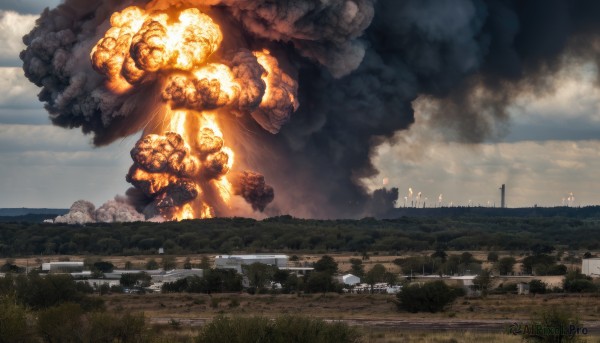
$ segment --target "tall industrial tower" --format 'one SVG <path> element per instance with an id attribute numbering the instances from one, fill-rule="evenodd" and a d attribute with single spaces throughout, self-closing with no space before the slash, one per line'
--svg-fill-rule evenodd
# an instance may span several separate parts
<path id="1" fill-rule="evenodd" d="M 501 189 L 500 187 L 501 193 L 501 208 L 505 208 L 506 207 L 505 198 L 505 193 L 506 187 L 505 189 L 505 184 L 502 184 Z"/>

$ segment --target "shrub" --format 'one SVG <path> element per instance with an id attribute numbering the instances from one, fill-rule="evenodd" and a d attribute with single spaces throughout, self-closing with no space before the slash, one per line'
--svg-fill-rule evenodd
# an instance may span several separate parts
<path id="1" fill-rule="evenodd" d="M 403 288 L 401 292 L 397 294 L 397 304 L 399 308 L 415 313 L 420 311 L 437 312 L 441 311 L 456 299 L 457 293 L 442 281 L 435 281 L 422 285 L 414 284 Z"/>
<path id="2" fill-rule="evenodd" d="M 37 330 L 39 334 L 45 342 L 59 342 L 70 343 L 83 342 L 85 335 L 83 322 L 83 310 L 78 304 L 70 303 L 65 303 L 58 306 L 49 308 L 41 311 L 38 314 Z"/>
<path id="3" fill-rule="evenodd" d="M 529 292 L 533 294 L 542 294 L 546 293 L 547 289 L 547 284 L 538 279 L 534 279 L 529 282 L 529 286 L 530 288 Z"/>
<path id="4" fill-rule="evenodd" d="M 283 316 L 272 321 L 263 317 L 228 317 L 220 316 L 204 326 L 197 340 L 198 343 L 226 343 L 258 342 L 265 343 L 324 343 L 333 342 L 346 343 L 359 342 L 360 334 L 354 329 L 343 323 L 327 323 L 322 320 L 298 316 Z"/>
<path id="5" fill-rule="evenodd" d="M 543 312 L 535 318 L 525 327 L 519 328 L 524 340 L 528 342 L 538 342 L 542 343 L 547 342 L 580 342 L 581 340 L 573 330 L 583 329 L 578 318 L 568 311 L 554 307 Z"/>
<path id="6" fill-rule="evenodd" d="M 10 297 L 0 297 L 0 343 L 13 343 L 30 342 L 31 340 L 27 323 L 27 319 L 26 312 L 24 308 L 16 304 L 14 298 Z"/>
<path id="7" fill-rule="evenodd" d="M 577 293 L 586 292 L 593 292 L 597 291 L 598 287 L 592 282 L 591 278 L 579 273 L 579 271 L 572 271 L 567 274 L 563 280 L 563 287 L 565 291 L 570 292 L 579 292 Z"/>

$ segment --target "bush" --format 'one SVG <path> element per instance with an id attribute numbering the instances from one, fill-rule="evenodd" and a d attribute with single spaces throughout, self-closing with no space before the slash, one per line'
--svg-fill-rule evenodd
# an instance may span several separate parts
<path id="1" fill-rule="evenodd" d="M 586 292 L 593 292 L 597 291 L 598 287 L 593 283 L 591 278 L 586 276 L 582 274 L 577 270 L 568 273 L 563 280 L 563 287 L 566 292 L 575 292 L 579 293 Z"/>
<path id="2" fill-rule="evenodd" d="M 402 290 L 397 296 L 397 304 L 400 309 L 403 309 L 414 313 L 422 311 L 435 312 L 443 311 L 445 307 L 454 301 L 457 296 L 457 292 L 456 292 L 442 281 L 435 281 L 420 285 L 416 284 L 405 287 Z"/>
<path id="3" fill-rule="evenodd" d="M 67 343 L 86 342 L 111 343 L 115 342 L 130 343 L 147 342 L 144 314 L 114 314 L 102 312 L 91 313 L 86 315 L 78 304 L 67 303 L 59 306 L 47 309 L 39 312 L 37 328 L 38 333 L 44 342 L 56 342 Z"/>
<path id="4" fill-rule="evenodd" d="M 26 312 L 24 308 L 16 304 L 15 299 L 11 297 L 0 297 L 0 343 L 13 343 L 30 342 L 31 340 L 27 323 L 27 319 Z"/>
<path id="5" fill-rule="evenodd" d="M 102 299 L 90 298 L 79 290 L 83 288 L 77 285 L 77 283 L 69 274 L 58 274 L 54 275 L 50 274 L 43 277 L 37 274 L 33 274 L 26 275 L 19 275 L 8 285 L 2 287 L 12 287 L 18 301 L 22 304 L 34 309 L 42 309 L 70 302 L 79 304 L 86 310 L 91 310 L 101 308 L 103 304 Z"/>
<path id="6" fill-rule="evenodd" d="M 581 342 L 580 338 L 575 333 L 571 334 L 572 330 L 579 328 L 583 329 L 578 318 L 569 312 L 554 307 L 545 311 L 531 321 L 527 327 L 520 328 L 521 333 L 524 340 L 530 342 L 553 342 Z"/>
<path id="7" fill-rule="evenodd" d="M 40 336 L 46 342 L 55 342 L 74 343 L 83 341 L 86 333 L 84 331 L 83 310 L 78 304 L 70 303 L 65 303 L 58 306 L 43 310 L 38 313 L 37 331 Z"/>
<path id="8" fill-rule="evenodd" d="M 348 343 L 360 341 L 360 335 L 357 330 L 343 323 L 327 323 L 322 320 L 298 316 L 285 316 L 277 318 L 273 321 L 263 317 L 236 317 L 232 318 L 220 316 L 204 326 L 197 340 L 198 343 L 237 343 L 250 342 L 273 343 L 327 343 L 331 342 Z"/>
<path id="9" fill-rule="evenodd" d="M 529 286 L 530 288 L 529 292 L 533 294 L 542 294 L 546 293 L 547 289 L 547 284 L 538 279 L 534 279 L 529 282 Z"/>

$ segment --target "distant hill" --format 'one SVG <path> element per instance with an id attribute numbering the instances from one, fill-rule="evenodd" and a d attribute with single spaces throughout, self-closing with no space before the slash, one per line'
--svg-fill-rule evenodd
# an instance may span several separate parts
<path id="1" fill-rule="evenodd" d="M 56 216 L 61 215 L 68 213 L 69 209 L 62 209 L 40 208 L 0 208 L 0 217 L 20 216 L 33 215 L 52 215 Z"/>

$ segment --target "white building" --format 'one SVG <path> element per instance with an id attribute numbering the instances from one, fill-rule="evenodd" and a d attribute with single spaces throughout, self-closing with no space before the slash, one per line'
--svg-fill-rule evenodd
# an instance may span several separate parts
<path id="1" fill-rule="evenodd" d="M 352 274 L 347 274 L 338 277 L 338 281 L 346 285 L 352 286 L 358 284 L 360 284 L 360 278 Z"/>
<path id="2" fill-rule="evenodd" d="M 309 275 L 315 269 L 312 267 L 277 267 L 281 270 L 285 270 L 296 275 L 298 277 Z"/>
<path id="3" fill-rule="evenodd" d="M 235 269 L 238 273 L 242 273 L 242 265 L 250 265 L 254 263 L 261 263 L 278 267 L 278 268 L 287 267 L 288 257 L 287 255 L 219 255 L 215 257 L 215 261 L 214 265 L 216 269 Z"/>
<path id="4" fill-rule="evenodd" d="M 172 269 L 174 270 L 165 271 L 164 273 L 151 275 L 152 281 L 153 283 L 157 283 L 174 282 L 180 279 L 186 278 L 192 276 L 203 277 L 203 269 Z"/>
<path id="5" fill-rule="evenodd" d="M 69 273 L 82 272 L 84 268 L 84 262 L 51 262 L 47 263 L 42 263 L 42 271 L 50 273 Z"/>
<path id="6" fill-rule="evenodd" d="M 589 276 L 596 277 L 600 276 L 600 258 L 588 258 L 586 259 L 582 259 L 582 266 L 581 270 L 583 275 Z"/>

